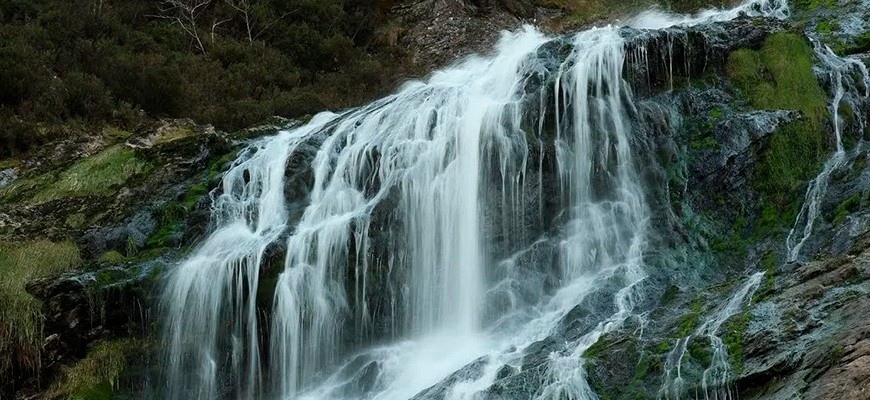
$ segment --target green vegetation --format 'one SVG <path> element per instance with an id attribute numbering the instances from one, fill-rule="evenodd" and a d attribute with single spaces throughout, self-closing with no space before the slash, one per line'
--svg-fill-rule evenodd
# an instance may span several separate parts
<path id="1" fill-rule="evenodd" d="M 132 177 L 145 173 L 153 167 L 147 162 L 136 158 L 132 149 L 118 145 L 109 148 L 93 156 L 83 159 L 62 173 L 55 182 L 43 188 L 33 198 L 33 202 L 42 202 L 62 198 L 92 195 L 108 195 L 113 193 Z"/>
<path id="2" fill-rule="evenodd" d="M 832 9 L 837 7 L 837 0 L 795 0 L 793 3 L 798 9 L 810 11 L 820 8 Z"/>
<path id="3" fill-rule="evenodd" d="M 687 346 L 688 353 L 706 369 L 711 365 L 712 359 L 712 354 L 709 337 L 693 337 L 689 342 Z"/>
<path id="4" fill-rule="evenodd" d="M 667 287 L 661 298 L 659 303 L 659 307 L 667 307 L 671 305 L 676 299 L 680 295 L 680 290 L 677 286 L 672 284 Z"/>
<path id="5" fill-rule="evenodd" d="M 227 131 L 248 127 L 274 115 L 299 116 L 330 108 L 340 108 L 360 104 L 391 90 L 396 80 L 415 69 L 396 42 L 403 28 L 387 17 L 394 0 L 299 0 L 205 1 L 192 20 L 181 18 L 180 6 L 190 3 L 176 0 L 95 2 L 82 0 L 0 1 L 0 158 L 18 154 L 37 144 L 68 136 L 66 127 L 79 124 L 99 132 L 103 126 L 118 138 L 138 129 L 144 120 L 160 117 L 189 117 Z"/>
<path id="6" fill-rule="evenodd" d="M 156 144 L 170 143 L 179 140 L 194 136 L 195 132 L 191 128 L 187 127 L 177 126 L 170 126 L 161 136 L 160 135 L 155 143 Z"/>
<path id="7" fill-rule="evenodd" d="M 825 35 L 830 34 L 838 30 L 839 30 L 839 24 L 835 21 L 823 20 L 818 23 L 816 30 L 821 34 Z"/>
<path id="8" fill-rule="evenodd" d="M 195 209 L 199 200 L 209 194 L 210 189 L 218 177 L 237 156 L 237 152 L 230 152 L 212 162 L 208 170 L 202 175 L 201 180 L 193 184 L 187 191 L 182 199 L 171 201 L 165 204 L 160 211 L 160 225 L 156 232 L 149 238 L 146 244 L 146 249 L 155 249 L 168 247 L 170 239 L 177 235 L 184 227 L 185 218 Z"/>
<path id="9" fill-rule="evenodd" d="M 828 115 L 826 108 L 827 97 L 815 78 L 812 70 L 813 52 L 804 38 L 792 33 L 778 33 L 769 37 L 760 51 L 741 49 L 729 55 L 727 66 L 727 75 L 747 97 L 750 104 L 754 108 L 772 110 L 781 109 L 798 110 L 803 115 L 801 119 L 782 126 L 773 134 L 755 178 L 755 187 L 762 193 L 764 201 L 760 226 L 769 231 L 780 225 L 784 215 L 794 209 L 795 191 L 809 178 L 815 175 L 830 147 L 825 135 L 824 120 Z"/>
<path id="10" fill-rule="evenodd" d="M 65 224 L 71 228 L 78 229 L 84 227 L 87 222 L 87 217 L 82 213 L 75 213 L 69 215 L 65 220 Z"/>
<path id="11" fill-rule="evenodd" d="M 761 266 L 765 273 L 764 280 L 762 281 L 760 286 L 753 296 L 752 301 L 753 303 L 757 303 L 763 301 L 769 296 L 774 286 L 777 273 L 777 267 L 778 265 L 776 257 L 773 252 L 769 252 L 761 259 Z"/>
<path id="12" fill-rule="evenodd" d="M 744 362 L 743 341 L 745 333 L 748 328 L 751 316 L 748 310 L 744 311 L 733 316 L 725 325 L 725 330 L 723 338 L 723 342 L 726 347 L 735 375 L 739 375 L 742 371 Z"/>
<path id="13" fill-rule="evenodd" d="M 31 203 L 40 203 L 63 198 L 87 196 L 106 196 L 111 195 L 131 178 L 147 173 L 153 167 L 150 163 L 137 158 L 133 150 L 121 145 L 117 145 L 108 148 L 95 155 L 84 158 L 56 176 L 52 174 L 45 174 L 29 179 L 20 180 L 11 185 L 0 192 L 0 200 L 25 200 Z"/>
<path id="14" fill-rule="evenodd" d="M 97 263 L 104 264 L 120 264 L 128 259 L 118 251 L 113 250 L 105 253 L 100 256 Z"/>
<path id="15" fill-rule="evenodd" d="M 842 358 L 845 352 L 843 345 L 838 343 L 831 349 L 830 356 L 830 361 L 832 365 L 833 365 L 839 362 Z"/>
<path id="16" fill-rule="evenodd" d="M 870 29 L 854 39 L 852 44 L 843 46 L 841 48 L 837 49 L 839 54 L 844 54 L 846 55 L 862 53 L 870 51 Z"/>
<path id="17" fill-rule="evenodd" d="M 0 272 L 3 277 L 0 281 L 0 354 L 15 356 L 0 358 L 0 379 L 4 379 L 13 368 L 34 370 L 38 367 L 43 316 L 39 302 L 25 291 L 25 285 L 28 281 L 79 266 L 81 261 L 78 249 L 74 243 L 68 242 L 31 241 L 29 242 L 0 242 Z"/>
<path id="18" fill-rule="evenodd" d="M 700 298 L 695 298 L 690 305 L 690 311 L 682 316 L 677 323 L 678 329 L 674 337 L 679 338 L 687 337 L 693 333 L 700 321 L 702 310 L 702 303 Z"/>
<path id="19" fill-rule="evenodd" d="M 833 224 L 837 225 L 843 222 L 849 214 L 857 210 L 861 207 L 861 193 L 856 193 L 846 199 L 842 202 L 836 207 L 835 214 L 833 220 Z"/>
<path id="20" fill-rule="evenodd" d="M 594 360 L 600 358 L 602 354 L 604 354 L 606 350 L 611 344 L 608 340 L 606 336 L 601 336 L 598 340 L 586 349 L 583 354 L 583 358 L 590 360 Z"/>
<path id="21" fill-rule="evenodd" d="M 88 353 L 87 357 L 72 366 L 63 370 L 61 379 L 50 391 L 49 398 L 72 400 L 110 400 L 118 388 L 120 377 L 128 365 L 131 355 L 142 351 L 145 344 L 138 340 L 128 339 L 99 343 Z"/>
<path id="22" fill-rule="evenodd" d="M 690 146 L 693 150 L 699 150 L 714 149 L 719 146 L 717 141 L 711 137 L 707 136 L 702 139 L 694 140 L 691 141 Z"/>

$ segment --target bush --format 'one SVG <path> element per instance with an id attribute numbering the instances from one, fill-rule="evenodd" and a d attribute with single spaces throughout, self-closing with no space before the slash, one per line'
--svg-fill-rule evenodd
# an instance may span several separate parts
<path id="1" fill-rule="evenodd" d="M 182 28 L 156 16 L 162 14 L 158 2 L 119 0 L 95 9 L 90 3 L 49 0 L 38 2 L 11 0 L 0 5 L 0 123 L 0 158 L 17 154 L 42 141 L 33 127 L 51 131 L 51 126 L 82 120 L 100 130 L 107 125 L 133 131 L 142 125 L 142 117 L 190 117 L 224 130 L 239 130 L 276 115 L 295 117 L 328 108 L 339 108 L 361 104 L 392 89 L 396 73 L 411 66 L 401 51 L 376 39 L 378 28 L 392 23 L 383 16 L 392 1 L 291 0 L 287 1 L 263 0 L 253 2 L 251 37 L 240 13 L 223 2 L 214 1 L 203 11 L 198 31 L 204 42 L 205 52 L 191 45 L 191 39 Z M 212 30 L 211 20 L 228 20 Z"/>

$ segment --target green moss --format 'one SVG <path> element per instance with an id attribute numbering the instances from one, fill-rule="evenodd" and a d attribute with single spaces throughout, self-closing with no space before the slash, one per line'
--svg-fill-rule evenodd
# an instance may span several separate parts
<path id="1" fill-rule="evenodd" d="M 130 355 L 140 351 L 146 345 L 139 340 L 127 339 L 99 343 L 90 351 L 86 357 L 71 367 L 63 368 L 61 380 L 50 391 L 50 398 L 60 398 L 68 400 L 106 400 L 114 398 L 122 375 L 128 364 Z"/>
<path id="2" fill-rule="evenodd" d="M 182 199 L 166 203 L 160 211 L 160 226 L 156 233 L 149 238 L 146 244 L 146 249 L 152 249 L 169 247 L 168 240 L 178 234 L 184 227 L 184 221 L 188 214 L 194 209 L 201 198 L 209 194 L 210 189 L 220 174 L 237 156 L 237 152 L 233 151 L 226 154 L 211 163 L 208 170 L 202 175 L 200 181 L 192 185 L 187 191 Z"/>
<path id="3" fill-rule="evenodd" d="M 724 110 L 720 107 L 715 107 L 709 111 L 708 116 L 710 119 L 717 120 L 721 119 L 724 115 Z"/>
<path id="4" fill-rule="evenodd" d="M 675 285 L 670 285 L 665 291 L 662 296 L 659 303 L 659 307 L 667 307 L 673 303 L 676 299 L 680 292 L 680 289 Z"/>
<path id="5" fill-rule="evenodd" d="M 704 337 L 702 338 L 692 338 L 687 345 L 687 349 L 692 358 L 699 362 L 703 368 L 707 368 L 711 365 L 712 357 L 712 352 L 710 346 L 709 338 Z"/>
<path id="6" fill-rule="evenodd" d="M 583 358 L 589 360 L 594 360 L 599 359 L 609 346 L 610 344 L 605 336 L 601 336 L 598 340 L 585 350 L 583 354 Z"/>
<path id="7" fill-rule="evenodd" d="M 162 133 L 155 141 L 154 144 L 161 144 L 168 143 L 183 139 L 194 136 L 195 132 L 190 127 L 176 126 L 168 126 Z"/>
<path id="8" fill-rule="evenodd" d="M 840 344 L 836 344 L 831 350 L 830 355 L 830 361 L 831 365 L 835 365 L 836 364 L 841 360 L 843 355 L 844 355 L 845 351 L 844 347 Z"/>
<path id="9" fill-rule="evenodd" d="M 807 11 L 811 11 L 820 8 L 830 9 L 834 9 L 837 5 L 837 0 L 795 0 L 793 4 L 799 9 Z"/>
<path id="10" fill-rule="evenodd" d="M 656 353 L 659 354 L 664 354 L 668 353 L 671 348 L 671 344 L 668 340 L 664 340 L 660 342 L 656 348 Z"/>
<path id="11" fill-rule="evenodd" d="M 72 228 L 77 229 L 84 227 L 87 222 L 86 216 L 82 213 L 76 213 L 68 216 L 65 221 L 66 225 Z"/>
<path id="12" fill-rule="evenodd" d="M 727 65 L 727 75 L 747 97 L 753 108 L 769 110 L 787 109 L 801 111 L 802 119 L 781 126 L 772 136 L 766 149 L 754 183 L 756 188 L 764 194 L 771 207 L 782 209 L 792 201 L 794 191 L 808 179 L 817 173 L 829 148 L 825 135 L 823 120 L 827 115 L 826 107 L 827 97 L 815 78 L 812 68 L 813 62 L 813 51 L 804 38 L 792 33 L 777 33 L 769 37 L 760 51 L 741 49 L 730 54 Z"/>
<path id="13" fill-rule="evenodd" d="M 128 131 L 120 129 L 112 126 L 108 126 L 103 129 L 102 133 L 104 137 L 112 141 L 117 141 L 127 139 L 132 136 L 132 133 Z"/>
<path id="14" fill-rule="evenodd" d="M 825 34 L 830 34 L 835 31 L 839 30 L 839 24 L 835 21 L 823 20 L 818 23 L 816 30 L 820 33 L 824 35 Z"/>
<path id="15" fill-rule="evenodd" d="M 845 45 L 840 49 L 838 49 L 838 54 L 849 55 L 853 54 L 864 53 L 870 51 L 870 29 L 859 36 L 853 39 L 852 45 Z"/>
<path id="16" fill-rule="evenodd" d="M 43 319 L 40 303 L 26 292 L 25 285 L 30 280 L 50 275 L 79 266 L 81 261 L 78 249 L 73 242 L 53 242 L 41 240 L 25 242 L 0 242 L 0 301 L 0 353 L 14 355 L 13 357 L 0 357 L 0 379 L 5 376 L 15 358 L 27 368 L 33 369 L 39 364 L 39 349 Z"/>
<path id="17" fill-rule="evenodd" d="M 56 176 L 50 174 L 46 174 L 14 183 L 0 192 L 0 199 L 7 201 L 20 200 L 29 196 L 28 203 L 40 203 L 63 198 L 87 196 L 108 196 L 113 194 L 131 178 L 148 172 L 152 167 L 151 163 L 138 159 L 135 155 L 133 150 L 120 145 L 116 145 L 108 148 L 97 154 L 81 160 Z"/>
<path id="18" fill-rule="evenodd" d="M 701 317 L 702 305 L 700 298 L 696 298 L 690 305 L 690 311 L 679 318 L 677 325 L 678 328 L 674 337 L 677 338 L 682 338 L 691 335 L 697 327 Z"/>
<path id="19" fill-rule="evenodd" d="M 719 144 L 716 140 L 711 137 L 707 136 L 702 139 L 696 140 L 691 141 L 690 146 L 693 150 L 700 150 L 713 149 L 718 148 Z"/>
<path id="20" fill-rule="evenodd" d="M 843 201 L 836 207 L 835 214 L 833 221 L 834 224 L 839 224 L 843 222 L 849 214 L 859 209 L 861 205 L 861 196 L 858 192 Z"/>
<path id="21" fill-rule="evenodd" d="M 734 372 L 738 375 L 742 372 L 744 360 L 743 344 L 743 340 L 751 318 L 749 311 L 746 310 L 733 316 L 725 325 L 725 332 L 723 338 L 723 343 L 725 344 Z"/>
<path id="22" fill-rule="evenodd" d="M 768 297 L 774 286 L 777 273 L 777 267 L 778 265 L 776 257 L 771 251 L 762 258 L 760 265 L 765 272 L 765 275 L 760 287 L 753 296 L 753 302 L 756 303 L 763 301 Z"/>
<path id="23" fill-rule="evenodd" d="M 100 256 L 97 263 L 104 264 L 119 264 L 124 262 L 127 258 L 118 251 L 113 250 L 105 253 Z"/>

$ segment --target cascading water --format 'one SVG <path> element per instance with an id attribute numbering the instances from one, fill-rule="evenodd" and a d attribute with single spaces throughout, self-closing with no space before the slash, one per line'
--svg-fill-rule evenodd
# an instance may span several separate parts
<path id="1" fill-rule="evenodd" d="M 597 398 L 585 378 L 583 353 L 604 334 L 636 316 L 633 311 L 645 273 L 642 265 L 650 214 L 633 149 L 634 100 L 629 85 L 622 79 L 627 47 L 624 30 L 611 26 L 584 31 L 568 39 L 549 39 L 532 28 L 503 36 L 493 57 L 469 59 L 422 82 L 409 83 L 394 95 L 342 115 L 323 113 L 304 126 L 256 142 L 231 166 L 214 201 L 211 233 L 189 258 L 174 269 L 165 290 L 167 370 L 163 399 L 287 398 L 474 398 L 491 386 L 497 375 L 520 364 L 526 350 L 573 321 L 572 310 L 595 294 L 610 298 L 595 322 L 550 357 L 534 398 Z M 639 29 L 729 20 L 740 14 L 784 16 L 789 10 L 783 0 L 748 0 L 734 10 L 710 11 L 689 18 L 649 12 L 630 23 Z M 302 216 L 290 218 L 285 184 L 288 159 L 309 146 L 317 147 L 310 165 L 313 175 Z M 258 311 L 257 298 L 264 287 L 262 265 L 271 248 L 287 249 L 268 316 Z M 522 263 L 536 257 L 546 258 L 558 266 L 550 273 L 531 273 Z M 549 186 L 542 177 L 545 168 L 556 168 L 558 181 Z M 546 226 L 541 237 L 531 237 L 528 225 Z M 547 167 L 544 148 L 550 146 L 556 155 Z M 561 212 L 546 210 L 555 201 Z"/>
<path id="2" fill-rule="evenodd" d="M 788 261 L 796 261 L 801 255 L 801 251 L 806 241 L 811 237 L 816 220 L 820 214 L 822 201 L 826 193 L 831 175 L 836 171 L 845 166 L 847 159 L 847 153 L 843 145 L 843 123 L 840 113 L 841 103 L 846 102 L 852 109 L 857 109 L 859 92 L 857 83 L 850 76 L 850 72 L 856 72 L 861 75 L 863 85 L 865 89 L 863 98 L 870 98 L 870 75 L 866 66 L 859 60 L 846 57 L 839 57 L 827 46 L 814 40 L 815 52 L 818 58 L 822 63 L 824 70 L 816 72 L 829 75 L 833 93 L 829 107 L 835 135 L 835 152 L 824 164 L 822 170 L 817 177 L 811 181 L 807 189 L 804 203 L 788 236 L 786 241 Z M 859 131 L 863 132 L 865 123 L 862 117 L 858 116 Z"/>
<path id="3" fill-rule="evenodd" d="M 718 334 L 724 323 L 743 309 L 745 303 L 749 301 L 757 290 L 766 273 L 758 272 L 749 277 L 729 298 L 727 302 L 714 314 L 708 318 L 689 336 L 679 339 L 665 360 L 665 375 L 663 385 L 659 392 L 659 399 L 680 399 L 685 397 L 684 389 L 685 381 L 681 374 L 682 361 L 687 351 L 689 341 L 694 337 L 706 337 L 710 342 L 712 353 L 710 366 L 703 371 L 701 386 L 704 399 L 728 399 L 733 398 L 727 387 L 731 371 L 731 362 L 728 357 L 727 349 L 725 344 Z"/>

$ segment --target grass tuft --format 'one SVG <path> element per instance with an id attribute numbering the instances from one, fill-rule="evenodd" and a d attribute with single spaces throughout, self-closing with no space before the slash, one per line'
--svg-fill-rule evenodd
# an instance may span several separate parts
<path id="1" fill-rule="evenodd" d="M 132 178 L 146 173 L 152 169 L 152 164 L 136 157 L 133 150 L 122 145 L 114 145 L 95 155 L 82 159 L 56 176 L 52 174 L 45 174 L 27 179 L 21 179 L 0 191 L 0 200 L 8 202 L 26 199 L 28 203 L 41 203 L 64 198 L 88 196 L 108 196 L 113 194 Z"/>
<path id="2" fill-rule="evenodd" d="M 93 156 L 85 158 L 61 173 L 57 180 L 40 191 L 32 198 L 33 202 L 38 203 L 62 198 L 95 195 L 109 195 L 135 175 L 141 174 L 150 170 L 151 166 L 148 162 L 140 160 L 135 156 L 133 150 L 122 146 L 113 146 Z"/>
<path id="3" fill-rule="evenodd" d="M 71 367 L 63 368 L 61 380 L 50 390 L 49 397 L 70 400 L 110 400 L 118 388 L 121 375 L 127 367 L 129 356 L 141 350 L 145 346 L 140 340 L 122 339 L 98 344 L 88 353 L 87 357 Z"/>
<path id="4" fill-rule="evenodd" d="M 81 261 L 78 249 L 73 242 L 29 241 L 31 242 L 0 242 L 0 271 L 3 277 L 0 281 L 0 353 L 5 354 L 0 360 L 0 377 L 6 376 L 14 364 L 32 370 L 39 366 L 39 344 L 41 337 L 43 318 L 39 302 L 26 292 L 25 285 L 29 280 L 46 276 L 79 266 Z M 10 353 L 13 357 L 5 357 Z"/>

